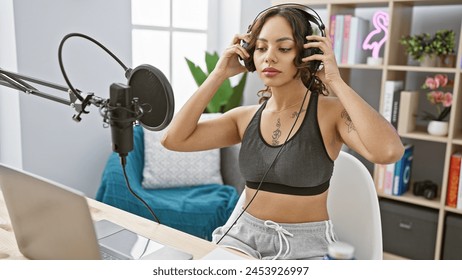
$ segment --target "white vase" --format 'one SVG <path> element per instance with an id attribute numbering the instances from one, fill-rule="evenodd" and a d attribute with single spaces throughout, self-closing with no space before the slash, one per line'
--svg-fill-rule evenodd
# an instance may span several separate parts
<path id="1" fill-rule="evenodd" d="M 428 133 L 432 135 L 439 136 L 446 136 L 448 133 L 448 122 L 442 121 L 437 121 L 433 120 L 429 122 L 427 129 Z"/>

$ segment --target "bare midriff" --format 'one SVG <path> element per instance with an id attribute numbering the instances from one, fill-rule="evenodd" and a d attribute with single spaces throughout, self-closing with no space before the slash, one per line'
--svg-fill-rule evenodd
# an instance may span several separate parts
<path id="1" fill-rule="evenodd" d="M 271 220 L 278 223 L 300 223 L 324 221 L 329 219 L 327 208 L 327 191 L 318 195 L 308 196 L 302 196 L 274 193 L 263 191 L 259 191 L 255 198 L 247 209 L 248 213 L 257 218 L 263 220 Z M 254 195 L 256 190 L 245 187 L 246 196 L 246 200 L 243 207 L 247 206 Z"/>

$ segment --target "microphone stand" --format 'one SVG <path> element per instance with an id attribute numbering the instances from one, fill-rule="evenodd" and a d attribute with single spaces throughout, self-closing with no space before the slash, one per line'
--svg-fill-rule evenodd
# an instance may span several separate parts
<path id="1" fill-rule="evenodd" d="M 60 85 L 47 82 L 31 77 L 11 72 L 0 68 L 0 85 L 12 88 L 21 91 L 25 93 L 34 95 L 69 106 L 75 109 L 76 113 L 72 118 L 75 122 L 81 122 L 81 114 L 88 114 L 89 112 L 85 110 L 87 106 L 92 104 L 98 107 L 105 107 L 108 102 L 108 100 L 96 96 L 92 93 L 89 93 L 84 97 L 68 88 Z M 27 81 L 54 89 L 66 92 L 69 94 L 69 99 L 57 97 L 39 90 L 25 81 Z"/>
<path id="2" fill-rule="evenodd" d="M 104 122 L 111 125 L 113 144 L 113 151 L 119 153 L 120 159 L 128 191 L 144 204 L 151 214 L 156 222 L 160 224 L 159 219 L 149 205 L 135 192 L 131 188 L 125 168 L 126 162 L 126 157 L 133 148 L 133 128 L 129 129 L 132 123 L 137 124 L 141 116 L 143 111 L 138 102 L 138 98 L 131 99 L 130 87 L 120 84 L 114 84 L 110 87 L 110 99 L 99 98 L 92 93 L 88 93 L 85 97 L 82 97 L 79 90 L 72 90 L 66 87 L 4 70 L 0 67 L 0 85 L 12 88 L 28 94 L 31 94 L 69 106 L 75 109 L 77 113 L 71 118 L 80 123 L 82 114 L 90 113 L 84 109 L 88 106 L 92 104 L 107 112 L 101 113 Z M 24 81 L 27 81 L 69 93 L 69 99 L 57 97 L 41 91 Z M 135 111 L 126 110 L 126 108 L 131 101 Z M 109 100 L 113 98 L 112 105 Z M 118 109 L 123 109 L 119 112 L 115 111 Z M 137 111 L 141 113 L 136 116 Z"/>
<path id="3" fill-rule="evenodd" d="M 69 87 L 66 87 L 4 70 L 0 67 L 0 85 L 6 86 L 26 93 L 36 95 L 74 108 L 77 113 L 71 118 L 77 122 L 81 122 L 81 114 L 88 114 L 86 107 L 92 104 L 100 108 L 100 113 L 103 118 L 103 122 L 111 126 L 113 145 L 113 151 L 119 154 L 126 184 L 129 191 L 132 194 L 145 205 L 152 215 L 155 221 L 160 224 L 160 221 L 151 208 L 144 200 L 133 191 L 129 183 L 125 168 L 126 162 L 126 157 L 133 148 L 133 124 L 138 125 L 140 119 L 143 115 L 144 111 L 139 102 L 138 97 L 132 98 L 132 94 L 130 86 L 115 83 L 110 86 L 110 99 L 104 99 L 96 96 L 92 93 L 89 93 L 83 98 L 80 91 L 73 88 L 65 72 L 61 57 L 61 51 L 64 43 L 67 39 L 75 36 L 84 38 L 91 41 L 99 46 L 115 59 L 124 69 L 126 78 L 130 77 L 132 70 L 124 65 L 116 56 L 100 43 L 87 35 L 76 33 L 72 33 L 65 36 L 61 42 L 59 48 L 58 56 L 61 70 L 66 81 Z M 27 81 L 69 93 L 69 99 L 57 97 L 41 91 L 24 81 Z"/>

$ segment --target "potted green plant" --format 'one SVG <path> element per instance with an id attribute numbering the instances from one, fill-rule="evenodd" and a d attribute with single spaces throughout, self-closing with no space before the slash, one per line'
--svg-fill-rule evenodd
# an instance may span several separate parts
<path id="1" fill-rule="evenodd" d="M 455 63 L 455 35 L 454 31 L 450 30 L 440 30 L 435 33 L 432 42 L 432 48 L 434 52 L 439 58 L 438 63 L 437 61 L 437 66 L 442 67 L 454 67 Z"/>
<path id="2" fill-rule="evenodd" d="M 438 30 L 434 35 L 431 43 L 431 47 L 434 53 L 439 56 L 442 55 L 453 54 L 454 52 L 455 40 L 455 35 L 454 31 L 450 30 Z"/>
<path id="3" fill-rule="evenodd" d="M 246 81 L 247 73 L 248 72 L 244 72 L 237 85 L 233 87 L 231 83 L 230 79 L 225 80 L 219 88 L 214 96 L 205 109 L 204 113 L 223 113 L 233 108 L 240 106 L 242 101 L 243 93 Z M 202 85 L 202 84 L 215 67 L 219 59 L 219 55 L 215 52 L 212 54 L 206 51 L 205 56 L 205 63 L 206 61 L 207 72 L 204 72 L 201 68 L 191 61 L 189 59 L 185 58 L 192 75 L 195 81 L 198 86 Z"/>
<path id="4" fill-rule="evenodd" d="M 415 60 L 421 62 L 425 66 L 447 66 L 442 63 L 438 64 L 438 59 L 442 61 L 446 60 L 447 56 L 450 56 L 454 54 L 455 38 L 455 34 L 453 30 L 438 30 L 433 36 L 428 33 L 404 36 L 399 40 L 400 44 L 404 46 L 405 52 Z"/>
<path id="5" fill-rule="evenodd" d="M 431 36 L 427 32 L 422 34 L 403 36 L 400 40 L 401 45 L 403 45 L 407 54 L 411 56 L 413 60 L 419 61 L 423 61 L 425 55 L 431 55 L 432 51 L 430 46 L 431 44 Z"/>

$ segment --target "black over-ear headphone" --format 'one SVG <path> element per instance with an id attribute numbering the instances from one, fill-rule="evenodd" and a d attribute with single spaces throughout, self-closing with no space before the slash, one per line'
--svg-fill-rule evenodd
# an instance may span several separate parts
<path id="1" fill-rule="evenodd" d="M 318 28 L 321 33 L 321 36 L 325 37 L 325 26 L 317 12 L 311 8 L 307 6 L 299 4 L 291 3 L 286 3 L 272 6 L 260 12 L 249 26 L 247 32 L 250 33 L 252 29 L 255 24 L 259 19 L 261 15 L 270 10 L 279 8 L 284 7 L 290 8 L 294 8 L 302 12 L 306 18 L 308 22 L 307 23 L 311 26 L 310 22 L 315 24 Z M 255 48 L 250 49 L 248 43 L 243 40 L 242 39 L 241 44 L 249 53 L 250 57 L 243 60 L 245 66 L 250 73 L 256 70 L 253 60 L 253 53 Z M 316 54 L 322 54 L 322 51 L 318 48 L 309 48 L 303 50 L 303 57 L 305 57 Z M 319 70 L 321 65 L 321 61 L 311 61 L 308 65 L 312 74 Z M 311 34 L 304 34 L 304 38 L 309 35 Z M 311 14 L 312 11 L 315 15 Z M 308 41 L 305 41 L 306 44 Z"/>

